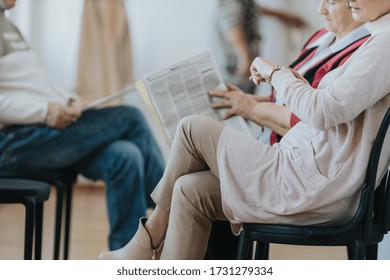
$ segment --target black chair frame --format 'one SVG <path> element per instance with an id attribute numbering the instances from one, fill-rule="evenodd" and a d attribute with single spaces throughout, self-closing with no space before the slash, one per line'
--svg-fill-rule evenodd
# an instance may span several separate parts
<path id="1" fill-rule="evenodd" d="M 42 238 L 43 216 L 44 202 L 49 198 L 50 192 L 50 186 L 46 183 L 28 180 L 8 179 L 0 179 L 0 203 L 15 204 L 22 204 L 25 208 L 25 222 L 24 245 L 24 260 L 33 260 L 33 250 L 34 252 L 34 259 L 39 260 L 41 259 Z"/>
<path id="2" fill-rule="evenodd" d="M 54 239 L 54 246 L 53 259 L 57 261 L 60 257 L 61 244 L 62 226 L 64 219 L 64 229 L 63 252 L 63 259 L 67 260 L 69 256 L 70 233 L 73 186 L 77 178 L 77 173 L 70 170 L 58 171 L 49 170 L 45 171 L 20 173 L 16 176 L 1 177 L 4 178 L 35 180 L 47 183 L 55 187 L 57 193 L 56 198 L 55 228 Z"/>
<path id="3" fill-rule="evenodd" d="M 351 220 L 347 224 L 340 226 L 330 226 L 328 227 L 315 225 L 301 226 L 278 224 L 269 224 L 247 223 L 243 224 L 239 242 L 239 247 L 237 255 L 237 259 L 268 259 L 269 255 L 269 244 L 272 243 L 298 245 L 321 246 L 347 246 L 348 259 L 377 259 L 378 244 L 383 240 L 385 234 L 389 231 L 390 217 L 390 168 L 388 168 L 378 187 L 377 184 L 377 178 L 378 166 L 381 155 L 383 145 L 386 138 L 390 121 L 390 107 L 383 119 L 376 138 L 370 155 L 364 187 L 362 189 L 359 205 L 357 211 Z M 385 159 L 388 163 L 390 159 Z"/>

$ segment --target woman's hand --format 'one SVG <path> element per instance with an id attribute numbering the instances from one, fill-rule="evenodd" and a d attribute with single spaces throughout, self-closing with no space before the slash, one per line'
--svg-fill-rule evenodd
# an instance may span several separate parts
<path id="1" fill-rule="evenodd" d="M 239 115 L 245 118 L 249 118 L 252 113 L 255 106 L 257 102 L 252 96 L 254 95 L 246 94 L 239 88 L 231 84 L 227 84 L 227 90 L 214 90 L 209 92 L 210 96 L 215 97 L 222 98 L 221 101 L 214 102 L 210 105 L 214 108 L 228 108 L 228 110 L 222 119 L 227 119 L 235 115 Z"/>
<path id="2" fill-rule="evenodd" d="M 271 72 L 272 73 L 274 69 L 280 67 L 269 58 L 267 58 L 257 57 L 253 62 L 250 68 L 251 75 L 250 78 L 256 85 L 258 85 L 262 82 L 267 80 L 267 76 L 268 78 Z"/>

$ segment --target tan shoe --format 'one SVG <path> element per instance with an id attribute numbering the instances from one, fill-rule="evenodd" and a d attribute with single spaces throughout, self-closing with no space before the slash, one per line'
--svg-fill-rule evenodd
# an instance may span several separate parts
<path id="1" fill-rule="evenodd" d="M 156 260 L 160 259 L 160 258 L 164 243 L 164 240 L 157 249 L 153 249 L 151 239 L 144 225 L 148 218 L 141 218 L 138 229 L 136 233 L 130 241 L 122 248 L 117 250 L 102 253 L 98 256 L 100 260 Z"/>

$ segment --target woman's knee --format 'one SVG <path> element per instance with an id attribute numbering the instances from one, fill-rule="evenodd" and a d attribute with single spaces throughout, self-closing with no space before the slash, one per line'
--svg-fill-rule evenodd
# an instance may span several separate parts
<path id="1" fill-rule="evenodd" d="M 199 129 L 202 129 L 210 125 L 211 122 L 213 122 L 213 120 L 204 116 L 198 115 L 192 115 L 182 118 L 178 126 L 179 127 L 184 130 L 189 131 L 195 131 Z"/>
<path id="2" fill-rule="evenodd" d="M 220 133 L 223 129 L 224 125 L 220 122 L 219 122 L 207 117 L 199 115 L 193 115 L 185 117 L 179 122 L 178 126 L 178 130 L 186 135 L 198 135 L 202 133 L 213 131 Z"/>
<path id="3" fill-rule="evenodd" d="M 212 220 L 213 220 L 219 215 L 220 201 L 220 193 L 219 182 L 217 178 L 211 174 L 211 172 L 207 170 L 188 174 L 179 177 L 174 186 L 173 191 L 172 203 L 180 205 L 185 208 L 195 208 L 205 216 Z"/>

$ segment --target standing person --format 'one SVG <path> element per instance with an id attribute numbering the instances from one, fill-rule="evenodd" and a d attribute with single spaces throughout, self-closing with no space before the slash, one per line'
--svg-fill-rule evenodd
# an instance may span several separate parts
<path id="1" fill-rule="evenodd" d="M 317 89 L 313 88 L 296 72 L 287 67 L 280 67 L 270 59 L 257 57 L 251 65 L 251 78 L 257 86 L 263 81 L 270 83 L 282 97 L 290 110 L 302 120 L 285 134 L 281 142 L 272 146 L 263 144 L 248 136 L 221 123 L 202 116 L 185 117 L 178 127 L 165 172 L 152 194 L 157 206 L 149 219 L 141 219 L 139 229 L 133 239 L 123 249 L 101 254 L 101 259 L 150 259 L 154 258 L 169 259 L 203 259 L 207 246 L 207 241 L 213 220 L 229 220 L 233 231 L 238 235 L 242 223 L 262 223 L 327 224 L 338 225 L 347 223 L 354 215 L 358 205 L 371 149 L 382 119 L 390 105 L 390 56 L 387 51 L 390 41 L 390 0 L 349 0 L 354 20 L 367 23 L 366 27 L 371 34 L 370 39 L 363 45 L 341 66 L 325 75 Z M 381 159 L 378 169 L 380 181 L 389 164 L 387 157 Z M 390 151 L 388 144 L 383 151 L 388 155 Z"/>
<path id="2" fill-rule="evenodd" d="M 110 230 L 108 247 L 112 250 L 123 247 L 136 232 L 139 218 L 145 215 L 146 209 L 155 205 L 149 198 L 149 194 L 162 176 L 164 164 L 162 155 L 142 114 L 138 109 L 128 106 L 121 106 L 103 109 L 93 109 L 82 112 L 81 101 L 78 96 L 60 89 L 51 81 L 39 62 L 35 54 L 29 47 L 19 31 L 4 15 L 4 10 L 15 6 L 16 0 L 0 0 L 0 150 L 0 176 L 18 176 L 18 174 L 48 172 L 57 170 L 70 169 L 94 180 L 103 180 L 106 184 L 106 198 Z"/>
<path id="3" fill-rule="evenodd" d="M 312 87 L 317 88 L 322 78 L 330 71 L 342 65 L 369 37 L 369 33 L 361 22 L 357 22 L 352 18 L 352 14 L 347 2 L 344 0 L 333 0 L 331 3 L 326 0 L 321 0 L 318 11 L 324 18 L 325 28 L 314 33 L 298 55 L 295 61 L 288 65 L 293 69 L 302 75 L 310 83 Z M 255 96 L 251 94 L 246 94 L 238 87 L 229 84 L 227 85 L 228 91 L 222 91 L 218 90 L 210 92 L 211 96 L 223 97 L 225 101 L 213 103 L 213 107 L 218 108 L 230 108 L 223 118 L 228 118 L 234 115 L 239 115 L 255 122 L 264 127 L 260 140 L 264 143 L 269 144 L 273 144 L 280 141 L 281 137 L 292 127 L 301 120 L 285 106 L 282 99 L 274 90 L 273 95 L 267 96 Z"/>
<path id="4" fill-rule="evenodd" d="M 253 93 L 254 89 L 253 83 L 248 80 L 249 72 L 249 68 L 254 58 L 259 54 L 260 48 L 259 16 L 272 16 L 289 25 L 301 28 L 305 25 L 304 21 L 300 18 L 294 15 L 260 6 L 253 0 L 218 0 L 217 6 L 214 13 L 214 18 L 215 34 L 213 34 L 213 41 L 216 57 L 223 79 L 237 85 L 246 92 Z"/>

